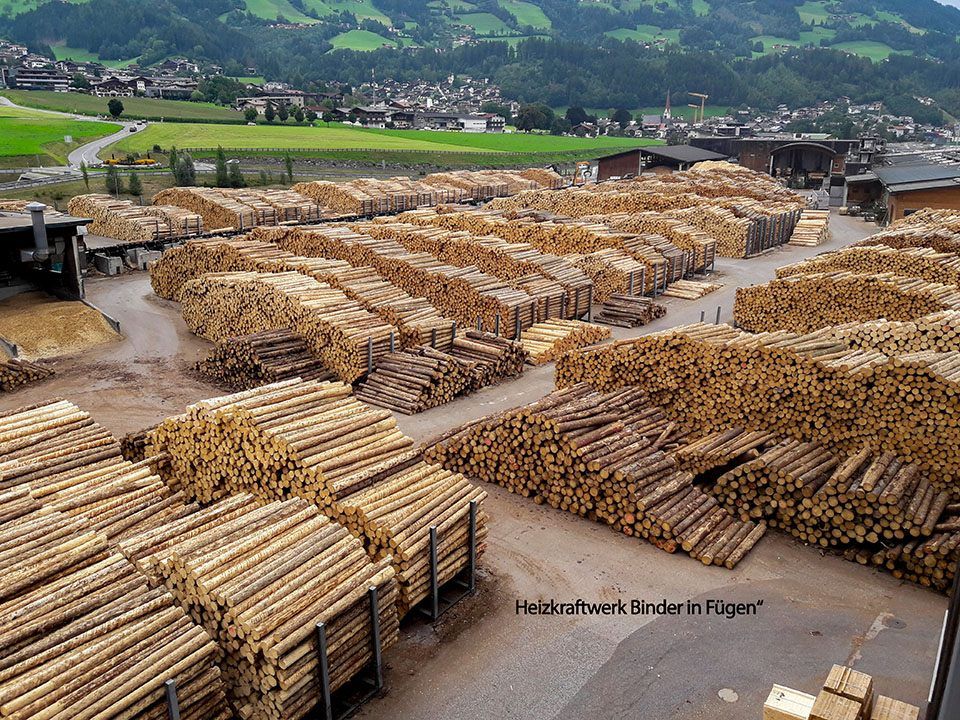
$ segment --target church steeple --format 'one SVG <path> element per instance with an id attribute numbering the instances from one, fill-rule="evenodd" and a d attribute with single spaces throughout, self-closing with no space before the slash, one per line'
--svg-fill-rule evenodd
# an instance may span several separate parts
<path id="1" fill-rule="evenodd" d="M 666 98 L 666 102 L 664 111 L 662 117 L 664 120 L 668 120 L 672 119 L 671 108 L 671 100 L 670 91 L 668 90 Z"/>

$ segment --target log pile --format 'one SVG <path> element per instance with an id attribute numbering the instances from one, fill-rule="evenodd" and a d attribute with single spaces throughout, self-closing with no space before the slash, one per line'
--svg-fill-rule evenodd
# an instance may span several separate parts
<path id="1" fill-rule="evenodd" d="M 773 280 L 765 284 L 746 288 L 738 288 L 734 306 L 734 318 L 737 325 L 753 332 L 785 330 L 799 333 L 808 332 L 831 325 L 882 318 L 905 321 L 944 310 L 960 309 L 960 290 L 955 286 L 889 274 L 859 275 L 844 270 L 791 276 Z"/>
<path id="2" fill-rule="evenodd" d="M 960 233 L 939 227 L 928 227 L 921 225 L 903 225 L 905 226 L 889 227 L 853 245 L 856 246 L 871 246 L 880 245 L 900 249 L 914 248 L 918 247 L 929 248 L 937 252 L 950 253 L 956 254 L 960 253 Z"/>
<path id="3" fill-rule="evenodd" d="M 788 243 L 793 246 L 810 247 L 815 247 L 827 242 L 830 236 L 828 222 L 829 224 L 830 210 L 819 210 L 807 209 L 802 211 Z"/>
<path id="4" fill-rule="evenodd" d="M 528 355 L 528 363 L 535 365 L 540 365 L 554 360 L 566 352 L 600 342 L 611 337 L 611 330 L 593 324 L 576 320 L 563 320 L 557 319 L 538 323 L 523 331 L 520 338 L 522 344 Z"/>
<path id="5" fill-rule="evenodd" d="M 239 272 L 211 274 L 189 281 L 181 293 L 181 306 L 184 319 L 192 332 L 214 342 L 265 331 L 288 328 L 302 337 L 315 356 L 341 379 L 351 382 L 365 374 L 379 357 L 391 351 L 394 329 L 336 289 L 296 272 L 270 273 Z"/>
<path id="6" fill-rule="evenodd" d="M 112 435 L 98 424 L 85 412 L 68 402 L 56 400 L 6 412 L 0 416 L 0 492 L 29 486 L 34 497 L 47 508 L 85 519 L 87 529 L 103 534 L 112 543 L 134 532 L 189 514 L 194 509 L 184 504 L 183 496 L 169 489 L 146 464 L 129 462 L 122 457 L 120 447 Z"/>
<path id="7" fill-rule="evenodd" d="M 679 219 L 658 212 L 643 212 L 635 214 L 619 213 L 603 216 L 584 217 L 583 219 L 605 224 L 614 230 L 642 235 L 653 235 L 663 237 L 677 247 L 690 252 L 691 260 L 689 271 L 703 272 L 716 254 L 717 241 L 712 235 Z"/>
<path id="8" fill-rule="evenodd" d="M 487 332 L 469 330 L 454 339 L 449 354 L 460 360 L 471 364 L 471 383 L 469 389 L 472 392 L 498 383 L 505 379 L 517 377 L 524 372 L 527 355 L 523 345 L 519 340 L 509 340 Z"/>
<path id="9" fill-rule="evenodd" d="M 151 207 L 139 206 L 128 200 L 120 200 L 104 194 L 75 195 L 70 201 L 68 207 L 71 214 L 78 217 L 86 217 L 94 219 L 87 227 L 91 233 L 129 243 L 159 241 L 202 234 L 205 229 L 200 215 L 185 211 L 181 208 L 162 204 Z"/>
<path id="10" fill-rule="evenodd" d="M 693 207 L 670 210 L 666 215 L 710 234 L 716 241 L 716 254 L 723 257 L 743 258 L 748 256 L 751 233 L 756 232 L 755 223 L 748 218 L 740 217 L 730 209 L 712 205 L 698 205 Z"/>
<path id="11" fill-rule="evenodd" d="M 949 285 L 960 285 L 960 256 L 950 253 L 939 253 L 929 248 L 895 249 L 882 245 L 848 247 L 838 251 L 819 255 L 808 260 L 778 268 L 776 272 L 778 279 L 800 274 L 840 271 L 866 275 L 887 273 L 904 277 L 920 278 L 931 282 Z"/>
<path id="12" fill-rule="evenodd" d="M 664 290 L 663 295 L 667 297 L 674 297 L 682 299 L 691 300 L 698 299 L 723 287 L 722 284 L 703 281 L 687 280 L 677 280 L 672 283 Z"/>
<path id="13" fill-rule="evenodd" d="M 224 386 L 239 390 L 248 389 L 296 377 L 306 380 L 334 380 L 333 373 L 323 365 L 301 337 L 287 328 L 231 338 L 218 342 L 207 358 L 198 362 L 196 368 L 199 373 Z"/>
<path id="14" fill-rule="evenodd" d="M 379 239 L 358 233 L 345 226 L 325 225 L 298 229 L 273 237 L 281 248 L 308 257 L 324 257 L 344 260 L 355 266 L 372 266 L 385 278 L 412 295 L 424 298 L 441 313 L 462 325 L 475 326 L 480 323 L 486 328 L 512 335 L 518 323 L 522 329 L 537 321 L 538 302 L 524 291 L 518 290 L 504 281 L 481 272 L 472 266 L 460 268 L 442 263 L 429 253 L 410 253 L 399 243 L 390 239 Z"/>
<path id="15" fill-rule="evenodd" d="M 0 354 L 0 391 L 11 392 L 27 384 L 38 382 L 50 377 L 54 374 L 53 370 L 36 363 L 19 358 L 13 358 Z"/>
<path id="16" fill-rule="evenodd" d="M 942 353 L 960 351 L 960 311 L 946 311 L 925 316 L 913 321 L 905 321 L 899 322 L 880 320 L 863 323 L 852 323 L 834 328 L 832 333 L 853 349 L 872 349 L 890 356 L 927 352 Z"/>
<path id="17" fill-rule="evenodd" d="M 471 388 L 473 364 L 428 346 L 418 346 L 390 354 L 380 359 L 374 369 L 357 387 L 356 396 L 359 400 L 409 415 L 415 414 L 449 402 Z"/>
<path id="18" fill-rule="evenodd" d="M 319 513 L 316 507 L 299 498 L 262 505 L 249 495 L 240 495 L 221 501 L 195 515 L 125 542 L 121 550 L 155 584 L 167 589 L 184 609 L 214 637 L 224 652 L 222 666 L 232 705 L 243 720 L 298 720 L 308 715 L 321 701 L 319 650 L 314 626 L 325 624 L 330 688 L 336 691 L 371 662 L 373 652 L 372 611 L 368 588 L 376 587 L 381 648 L 390 648 L 398 639 L 397 588 L 394 571 L 388 561 L 371 562 L 360 541 Z"/>
<path id="19" fill-rule="evenodd" d="M 658 409 L 649 404 L 644 394 L 633 389 L 601 395 L 582 384 L 552 393 L 533 404 L 471 423 L 427 443 L 425 457 L 455 472 L 503 486 L 512 491 L 560 509 L 606 523 L 625 534 L 643 537 L 670 553 L 681 549 L 705 563 L 734 567 L 764 533 L 765 525 L 738 520 L 692 483 L 693 474 L 678 471 L 671 450 L 687 436 Z"/>
<path id="20" fill-rule="evenodd" d="M 881 452 L 889 452 L 925 471 L 937 488 L 957 493 L 960 476 L 960 435 L 955 398 L 960 368 L 956 353 L 920 353 L 890 357 L 871 350 L 852 350 L 828 330 L 801 336 L 784 332 L 753 335 L 724 325 L 696 324 L 567 354 L 557 362 L 557 382 L 560 387 L 585 382 L 604 392 L 631 385 L 645 390 L 677 420 L 693 427 L 744 427 L 754 430 L 775 430 L 785 437 L 822 444 L 835 451 L 855 452 L 865 444 Z M 925 413 L 917 413 L 917 398 L 923 398 Z"/>
<path id="21" fill-rule="evenodd" d="M 194 625 L 165 590 L 149 588 L 146 578 L 120 554 L 109 551 L 105 537 L 85 528 L 85 521 L 25 502 L 26 487 L 0 494 L 0 678 L 0 704 L 4 716 L 17 720 L 32 718 L 129 718 L 139 720 L 161 720 L 167 717 L 164 684 L 175 679 L 181 715 L 185 720 L 230 720 L 214 644 L 203 628 Z"/>
<path id="22" fill-rule="evenodd" d="M 593 283 L 594 290 L 593 297 L 595 302 L 604 302 L 614 295 L 632 295 L 641 293 L 647 284 L 646 280 L 647 266 L 620 249 L 606 248 L 586 254 L 573 254 L 565 256 L 566 260 L 584 272 Z"/>
<path id="23" fill-rule="evenodd" d="M 423 542 L 424 529 L 466 516 L 470 501 L 481 497 L 458 477 L 453 485 L 449 476 L 430 474 L 430 483 L 398 487 L 388 482 L 392 462 L 407 456 L 414 442 L 400 432 L 390 411 L 370 408 L 352 397 L 349 385 L 291 380 L 191 405 L 184 415 L 164 420 L 151 435 L 148 455 L 168 454 L 164 478 L 173 485 L 182 485 L 190 496 L 206 502 L 237 493 L 249 493 L 271 502 L 299 497 L 318 506 L 322 513 L 334 519 L 350 515 L 376 501 L 378 491 L 391 500 L 384 509 L 396 524 L 366 527 L 361 519 L 351 526 L 363 540 L 376 537 L 379 545 L 367 547 L 374 554 L 386 543 L 405 547 L 405 560 L 398 554 L 393 559 L 401 580 L 401 603 L 404 608 L 418 601 L 423 584 L 423 558 L 429 556 L 429 545 Z M 464 553 L 458 553 L 455 572 L 463 568 Z M 416 540 L 411 547 L 403 543 L 414 536 Z"/>
<path id="24" fill-rule="evenodd" d="M 267 203 L 257 200 L 242 200 L 238 195 L 241 191 L 218 188 L 177 187 L 163 190 L 155 195 L 153 201 L 154 205 L 173 205 L 202 216 L 204 226 L 210 232 L 247 229 L 260 225 L 275 225 L 277 221 L 276 210 Z"/>
<path id="25" fill-rule="evenodd" d="M 627 295 L 613 294 L 605 301 L 598 312 L 594 317 L 594 322 L 622 327 L 636 327 L 645 325 L 666 314 L 666 307 L 650 298 Z"/>

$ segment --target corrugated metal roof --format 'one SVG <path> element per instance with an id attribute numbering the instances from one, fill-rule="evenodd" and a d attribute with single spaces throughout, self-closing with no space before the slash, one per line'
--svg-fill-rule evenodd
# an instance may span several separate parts
<path id="1" fill-rule="evenodd" d="M 641 153 L 645 155 L 650 155 L 683 163 L 687 163 L 714 160 L 723 160 L 729 156 L 689 145 L 675 145 L 673 146 L 649 146 L 641 148 Z"/>
<path id="2" fill-rule="evenodd" d="M 954 180 L 960 177 L 960 165 L 923 164 L 899 165 L 892 167 L 875 168 L 874 171 L 881 183 L 889 190 L 894 191 L 906 189 L 918 184 L 922 184 L 926 187 L 944 187 L 953 184 Z M 930 186 L 929 183 L 936 183 Z"/>

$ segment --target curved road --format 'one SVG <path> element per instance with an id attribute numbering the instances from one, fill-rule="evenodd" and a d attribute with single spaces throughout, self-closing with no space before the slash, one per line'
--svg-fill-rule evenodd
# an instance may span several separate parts
<path id="1" fill-rule="evenodd" d="M 106 147 L 118 141 L 130 133 L 130 127 L 138 126 L 136 122 L 119 120 L 103 120 L 90 116 L 26 107 L 15 104 L 8 98 L 0 96 L 0 106 L 22 109 L 73 119 L 95 122 L 102 122 L 122 125 L 122 129 L 117 132 L 82 145 L 70 152 L 67 159 L 70 167 L 77 168 L 83 161 L 89 166 L 99 162 L 98 153 Z M 143 124 L 139 129 L 147 126 Z"/>

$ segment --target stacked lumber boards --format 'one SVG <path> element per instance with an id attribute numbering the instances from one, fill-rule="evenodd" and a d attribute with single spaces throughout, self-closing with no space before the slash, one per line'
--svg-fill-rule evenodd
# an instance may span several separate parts
<path id="1" fill-rule="evenodd" d="M 414 224 L 431 225 L 469 232 L 476 236 L 495 236 L 513 243 L 532 246 L 547 256 L 582 255 L 610 248 L 621 250 L 646 267 L 647 273 L 642 290 L 647 293 L 660 285 L 668 273 L 668 260 L 663 253 L 678 257 L 683 253 L 663 237 L 657 238 L 661 247 L 652 247 L 649 236 L 641 237 L 634 234 L 612 230 L 602 223 L 568 218 L 527 210 L 517 212 L 492 210 L 487 207 L 481 210 L 462 207 L 454 208 L 427 209 L 401 214 L 396 220 Z M 558 275 L 552 275 L 559 280 L 565 280 Z"/>
<path id="2" fill-rule="evenodd" d="M 443 315 L 467 326 L 478 325 L 512 336 L 518 323 L 522 329 L 537 322 L 538 301 L 525 292 L 517 289 L 500 279 L 481 272 L 472 266 L 461 268 L 442 263 L 430 253 L 412 253 L 395 240 L 375 238 L 356 232 L 343 224 L 289 229 L 286 233 L 270 235 L 281 248 L 304 256 L 342 259 L 355 266 L 372 266 L 385 278 L 412 295 L 424 298 Z"/>
<path id="3" fill-rule="evenodd" d="M 864 445 L 893 454 L 927 472 L 935 486 L 956 493 L 960 470 L 960 435 L 955 398 L 960 378 L 960 360 L 957 353 L 918 353 L 891 357 L 872 350 L 852 350 L 826 330 L 802 336 L 786 332 L 751 334 L 726 326 L 700 323 L 566 354 L 557 361 L 557 385 L 562 387 L 587 382 L 599 390 L 609 391 L 631 385 L 645 390 L 675 418 L 691 427 L 744 427 L 754 430 L 775 430 L 787 437 L 823 444 L 833 450 L 855 452 Z M 923 398 L 924 413 L 917 412 L 917 398 Z"/>
<path id="4" fill-rule="evenodd" d="M 910 320 L 939 311 L 960 309 L 960 290 L 955 286 L 891 274 L 858 274 L 842 270 L 813 273 L 778 278 L 762 285 L 737 289 L 734 307 L 734 319 L 738 326 L 756 332 L 784 330 L 799 333 L 808 332 L 831 325 L 885 318 L 891 320 Z"/>
<path id="5" fill-rule="evenodd" d="M 341 687 L 371 662 L 373 651 L 372 611 L 368 588 L 376 588 L 381 648 L 390 648 L 398 639 L 397 588 L 394 569 L 384 560 L 372 562 L 358 539 L 320 513 L 314 505 L 297 498 L 264 504 L 244 493 L 218 502 L 192 516 L 123 542 L 121 550 L 156 586 L 163 587 L 215 639 L 225 654 L 221 664 L 232 704 L 243 720 L 303 719 L 321 702 L 320 661 L 315 624 L 324 623 L 331 692 Z"/>
<path id="6" fill-rule="evenodd" d="M 561 258 L 554 257 L 544 258 L 547 263 L 567 266 L 552 273 L 544 269 L 539 262 L 542 253 L 527 245 L 516 245 L 492 236 L 478 237 L 466 232 L 445 230 L 441 228 L 382 221 L 352 225 L 352 229 L 378 239 L 394 240 L 413 253 L 428 253 L 444 263 L 463 268 L 473 266 L 485 273 L 505 280 L 512 286 L 537 299 L 539 304 L 538 318 L 561 317 L 567 313 L 567 296 L 575 301 L 576 293 L 582 288 L 589 288 L 589 279 Z M 573 279 L 571 284 L 559 282 L 554 275 Z M 572 311 L 576 302 L 569 302 Z"/>
<path id="7" fill-rule="evenodd" d="M 385 471 L 395 459 L 408 456 L 414 442 L 400 432 L 390 411 L 371 408 L 352 397 L 349 385 L 289 380 L 191 405 L 183 415 L 166 419 L 150 435 L 149 455 L 169 454 L 164 470 L 167 482 L 184 487 L 188 495 L 206 503 L 235 493 L 248 493 L 269 501 L 298 497 L 317 505 L 323 514 L 335 519 L 354 514 L 381 499 L 390 498 L 387 504 L 395 524 L 363 528 L 363 538 L 374 555 L 384 543 L 408 548 L 404 557 L 396 553 L 392 559 L 400 576 L 400 604 L 404 611 L 422 599 L 429 547 L 429 527 L 457 528 L 455 538 L 466 539 L 460 531 L 460 521 L 467 517 L 471 501 L 481 502 L 484 494 L 458 477 L 427 472 L 431 481 L 416 485 L 388 484 Z M 467 554 L 460 552 L 454 574 L 465 567 Z M 478 514 L 478 533 L 486 520 L 486 515 Z M 352 527 L 359 535 L 362 520 Z M 414 537 L 413 546 L 403 545 Z"/>
<path id="8" fill-rule="evenodd" d="M 594 317 L 594 322 L 622 327 L 636 327 L 645 325 L 666 314 L 666 307 L 650 298 L 615 294 L 608 297 Z"/>
<path id="9" fill-rule="evenodd" d="M 266 273 L 236 272 L 208 274 L 188 282 L 181 291 L 181 308 L 184 319 L 192 332 L 214 342 L 270 330 L 288 328 L 304 339 L 315 356 L 341 379 L 351 382 L 368 372 L 379 357 L 391 351 L 394 344 L 394 329 L 338 290 L 297 272 Z"/>
<path id="10" fill-rule="evenodd" d="M 691 258 L 690 271 L 703 272 L 716 253 L 717 241 L 712 235 L 679 219 L 657 212 L 642 212 L 637 214 L 617 213 L 608 215 L 588 216 L 582 219 L 605 224 L 614 230 L 642 235 L 655 235 L 665 238 L 675 246 L 692 253 Z"/>
<path id="11" fill-rule="evenodd" d="M 192 720 L 230 720 L 218 663 L 218 649 L 207 633 L 188 618 L 164 589 L 149 588 L 147 580 L 123 555 L 110 551 L 106 537 L 89 529 L 82 518 L 71 517 L 31 501 L 26 486 L 16 490 L 0 492 L 0 668 L 0 705 L 4 716 L 17 720 L 32 718 L 128 718 L 140 720 L 162 720 L 168 716 L 164 684 L 175 679 L 182 718 Z"/>
<path id="12" fill-rule="evenodd" d="M 19 358 L 7 357 L 0 353 L 0 391 L 10 392 L 30 383 L 38 382 L 50 377 L 54 374 L 53 370 L 42 365 Z"/>
<path id="13" fill-rule="evenodd" d="M 889 273 L 904 277 L 920 278 L 932 282 L 950 285 L 960 285 L 960 255 L 949 253 L 941 253 L 929 248 L 916 248 L 896 249 L 881 245 L 848 247 L 834 252 L 825 253 L 801 262 L 777 268 L 777 277 L 781 278 L 795 275 L 844 270 L 863 275 Z"/>
<path id="14" fill-rule="evenodd" d="M 199 373 L 210 378 L 215 382 L 234 389 L 242 390 L 297 377 L 307 380 L 332 380 L 335 376 L 316 356 L 301 337 L 286 327 L 223 340 L 218 342 L 207 358 L 198 362 L 196 367 Z"/>
<path id="15" fill-rule="evenodd" d="M 830 210 L 823 210 L 804 209 L 787 244 L 794 246 L 809 247 L 816 247 L 826 242 L 830 238 L 829 225 Z"/>
<path id="16" fill-rule="evenodd" d="M 447 403 L 470 388 L 472 377 L 472 364 L 429 346 L 418 346 L 390 354 L 381 358 L 373 370 L 357 387 L 356 396 L 360 401 L 410 415 Z"/>
<path id="17" fill-rule="evenodd" d="M 690 300 L 698 299 L 723 287 L 722 284 L 703 281 L 689 280 L 680 279 L 673 282 L 664 290 L 663 295 L 667 297 L 675 297 Z"/>
<path id="18" fill-rule="evenodd" d="M 833 665 L 820 691 L 814 696 L 779 685 L 774 685 L 763 706 L 763 720 L 920 720 L 920 709 L 916 706 L 875 693 L 873 678 L 867 674 L 842 665 Z"/>
<path id="19" fill-rule="evenodd" d="M 523 331 L 520 340 L 528 354 L 528 363 L 535 365 L 540 365 L 554 360 L 565 352 L 597 343 L 611 337 L 611 330 L 593 324 L 576 320 L 555 319 L 538 323 Z"/>
<path id="20" fill-rule="evenodd" d="M 832 333 L 853 349 L 872 349 L 888 355 L 899 355 L 923 352 L 935 352 L 939 353 L 960 351 L 960 310 L 935 313 L 910 321 L 897 321 L 879 320 L 862 323 L 853 323 L 833 328 Z"/>
<path id="21" fill-rule="evenodd" d="M 512 491 L 560 509 L 606 523 L 625 534 L 643 537 L 670 553 L 680 548 L 705 563 L 734 567 L 765 532 L 765 525 L 739 521 L 693 483 L 693 474 L 678 471 L 671 450 L 687 436 L 657 408 L 650 405 L 644 393 L 634 390 L 600 394 L 582 384 L 552 393 L 530 405 L 482 419 L 453 430 L 427 444 L 425 458 L 470 477 L 501 485 Z"/>
<path id="22" fill-rule="evenodd" d="M 595 302 L 606 302 L 612 295 L 635 294 L 643 293 L 646 284 L 647 266 L 622 250 L 611 248 L 606 248 L 591 253 L 566 255 L 564 259 L 584 272 L 594 284 L 593 298 Z"/>
<path id="23" fill-rule="evenodd" d="M 123 459 L 118 441 L 86 413 L 67 401 L 54 400 L 9 411 L 0 415 L 0 492 L 28 486 L 34 497 L 45 506 L 69 516 L 83 518 L 87 529 L 103 534 L 112 543 L 132 533 L 190 513 L 194 508 L 185 504 L 183 496 L 169 488 L 143 463 L 135 464 Z"/>
<path id="24" fill-rule="evenodd" d="M 167 205 L 139 206 L 128 200 L 120 200 L 105 194 L 74 195 L 68 206 L 71 215 L 93 218 L 93 222 L 87 228 L 94 234 L 116 239 L 121 242 L 148 242 L 203 234 L 203 222 L 200 215 Z"/>

